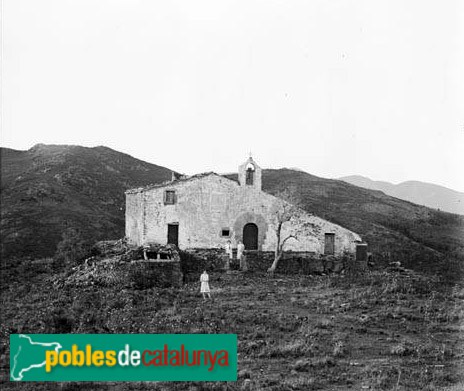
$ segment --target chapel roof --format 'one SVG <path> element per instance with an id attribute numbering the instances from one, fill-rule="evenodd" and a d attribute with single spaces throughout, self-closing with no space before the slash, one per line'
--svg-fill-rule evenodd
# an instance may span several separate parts
<path id="1" fill-rule="evenodd" d="M 160 183 L 147 185 L 147 186 L 129 189 L 124 193 L 129 194 L 140 193 L 154 189 L 161 188 L 187 182 L 198 179 L 204 178 L 210 176 L 217 176 L 229 180 L 236 182 L 232 179 L 225 177 L 214 172 L 204 172 L 206 173 L 201 173 L 190 176 L 182 176 L 182 177 Z"/>

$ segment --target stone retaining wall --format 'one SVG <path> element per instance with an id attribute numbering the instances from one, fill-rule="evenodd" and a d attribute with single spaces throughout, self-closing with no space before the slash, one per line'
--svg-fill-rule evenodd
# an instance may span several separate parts
<path id="1" fill-rule="evenodd" d="M 210 271 L 225 271 L 225 257 L 227 257 L 224 250 L 220 249 L 192 249 L 179 252 L 181 261 L 181 269 L 184 276 L 184 282 L 192 281 L 196 281 L 204 270 Z"/>
<path id="2" fill-rule="evenodd" d="M 276 272 L 284 274 L 311 274 L 332 273 L 330 272 L 338 273 L 344 268 L 346 260 L 342 257 L 332 257 L 322 256 L 308 252 L 290 252 L 284 254 L 277 267 Z M 251 271 L 266 271 L 272 264 L 274 260 L 274 252 L 247 252 L 247 260 L 248 266 Z"/>
<path id="3" fill-rule="evenodd" d="M 135 288 L 140 289 L 145 289 L 155 287 L 164 288 L 171 287 L 180 288 L 183 283 L 183 275 L 181 269 L 180 261 L 162 260 L 151 261 L 139 260 L 131 262 L 128 266 L 129 270 L 129 280 L 133 283 Z"/>
<path id="4" fill-rule="evenodd" d="M 309 252 L 290 252 L 284 253 L 283 257 L 279 262 L 276 272 L 286 274 L 315 274 L 328 273 L 332 272 L 337 273 L 345 268 L 348 260 L 347 257 L 322 256 Z M 225 263 L 228 258 L 224 251 L 220 249 L 192 249 L 180 252 L 181 260 L 181 266 L 184 277 L 184 281 L 196 280 L 203 270 L 212 271 L 225 271 Z M 271 265 L 274 259 L 274 252 L 268 251 L 245 251 L 249 271 L 266 272 Z M 231 270 L 239 270 L 239 262 L 236 258 L 236 253 L 230 265 Z"/>

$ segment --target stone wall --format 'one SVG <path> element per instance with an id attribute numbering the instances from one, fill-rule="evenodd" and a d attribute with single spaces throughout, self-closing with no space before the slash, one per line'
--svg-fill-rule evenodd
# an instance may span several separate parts
<path id="1" fill-rule="evenodd" d="M 173 287 L 180 288 L 183 284 L 183 275 L 181 269 L 181 265 L 179 261 L 162 261 L 158 260 L 154 261 L 149 261 L 139 260 L 131 262 L 128 266 L 128 271 L 129 279 L 136 289 L 146 289 L 154 287 L 163 288 Z"/>
<path id="2" fill-rule="evenodd" d="M 333 256 L 321 256 L 317 254 L 308 252 L 289 252 L 284 254 L 278 265 L 276 272 L 284 274 L 308 274 L 339 273 L 349 265 L 353 263 L 354 257 L 346 255 L 337 257 Z M 213 249 L 195 249 L 180 252 L 181 262 L 181 269 L 184 276 L 184 282 L 197 281 L 201 273 L 205 270 L 208 272 L 225 272 L 225 261 L 229 258 L 223 250 Z M 273 262 L 274 258 L 274 252 L 268 251 L 247 251 L 245 254 L 249 272 L 266 272 Z M 229 266 L 231 270 L 239 270 L 239 263 L 234 253 L 234 258 Z"/>
<path id="3" fill-rule="evenodd" d="M 243 226 L 248 223 L 255 223 L 258 228 L 258 249 L 264 251 L 273 251 L 276 243 L 276 223 L 272 211 L 284 205 L 285 201 L 264 192 L 253 186 L 241 186 L 236 182 L 212 173 L 209 174 L 146 189 L 137 189 L 126 192 L 126 234 L 131 244 L 140 245 L 151 243 L 165 244 L 167 240 L 167 225 L 175 223 L 179 225 L 179 245 L 180 249 L 205 248 L 223 248 L 229 238 L 235 247 L 238 240 L 243 240 Z M 285 250 L 312 252 L 320 254 L 324 252 L 324 233 L 335 233 L 335 255 L 341 255 L 344 251 L 355 252 L 355 242 L 362 240 L 358 235 L 342 227 L 307 213 L 300 209 L 292 221 L 284 223 L 282 230 L 282 237 L 298 232 L 298 240 L 292 239 L 287 241 Z M 164 194 L 166 190 L 174 190 L 176 194 L 176 202 L 172 205 L 164 205 Z M 222 237 L 222 229 L 230 230 L 230 236 Z"/>
<path id="4" fill-rule="evenodd" d="M 183 278 L 180 261 L 174 261 L 170 260 L 162 261 L 146 261 L 142 259 L 130 261 L 122 260 L 126 255 L 122 256 L 116 256 L 106 259 L 93 259 L 72 269 L 71 273 L 63 280 L 59 279 L 57 287 L 68 285 L 83 287 L 92 286 L 128 288 L 145 289 L 156 287 L 162 288 L 173 287 L 181 287 L 183 283 Z"/>
<path id="5" fill-rule="evenodd" d="M 290 252 L 284 254 L 277 267 L 276 272 L 284 274 L 306 274 L 339 273 L 346 266 L 346 258 L 343 256 L 321 256 L 317 254 L 309 252 Z M 265 272 L 272 264 L 274 260 L 274 252 L 247 252 L 247 261 L 250 271 L 256 271 Z"/>
<path id="6" fill-rule="evenodd" d="M 180 251 L 181 265 L 181 269 L 184 276 L 184 282 L 192 281 L 196 281 L 204 270 L 208 272 L 215 271 L 213 272 L 225 271 L 225 259 L 228 258 L 224 250 L 218 249 L 188 249 L 190 250 Z"/>
<path id="7" fill-rule="evenodd" d="M 144 199 L 144 192 L 137 192 L 139 193 L 134 193 L 129 196 L 126 196 L 125 224 L 126 237 L 130 238 L 130 242 L 139 245 L 143 243 L 143 232 L 144 222 L 145 218 L 143 213 L 145 204 Z"/>

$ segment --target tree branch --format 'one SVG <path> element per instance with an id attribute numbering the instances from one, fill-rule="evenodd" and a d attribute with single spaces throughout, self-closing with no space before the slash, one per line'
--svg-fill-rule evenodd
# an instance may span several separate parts
<path id="1" fill-rule="evenodd" d="M 298 241 L 298 240 L 296 236 L 292 234 L 293 235 L 290 235 L 283 240 L 280 246 L 280 251 L 282 251 L 284 244 L 285 246 L 286 241 L 292 238 L 293 238 Z"/>

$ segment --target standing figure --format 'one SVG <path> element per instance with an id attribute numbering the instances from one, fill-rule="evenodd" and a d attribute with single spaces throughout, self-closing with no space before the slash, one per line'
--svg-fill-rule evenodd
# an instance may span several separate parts
<path id="1" fill-rule="evenodd" d="M 223 258 L 224 265 L 224 269 L 227 273 L 230 269 L 230 264 L 232 256 L 232 247 L 231 242 L 229 239 L 224 246 L 225 251 L 225 255 L 221 258 Z"/>
<path id="2" fill-rule="evenodd" d="M 237 257 L 240 263 L 240 269 L 243 271 L 247 271 L 246 259 L 245 258 L 244 253 L 245 247 L 243 243 L 239 240 L 238 242 L 237 249 Z"/>
<path id="3" fill-rule="evenodd" d="M 225 246 L 226 254 L 227 254 L 229 258 L 229 262 L 231 262 L 233 259 L 233 251 L 232 244 L 230 240 L 228 240 Z"/>
<path id="4" fill-rule="evenodd" d="M 209 283 L 209 276 L 205 270 L 201 275 L 200 278 L 201 286 L 200 290 L 203 296 L 203 299 L 206 300 L 206 298 L 205 294 L 207 294 L 210 299 L 211 299 Z"/>

